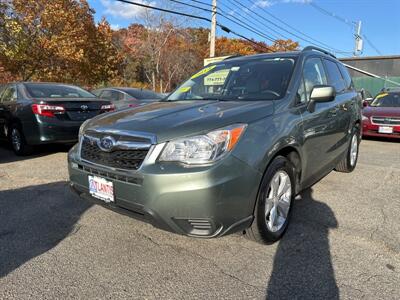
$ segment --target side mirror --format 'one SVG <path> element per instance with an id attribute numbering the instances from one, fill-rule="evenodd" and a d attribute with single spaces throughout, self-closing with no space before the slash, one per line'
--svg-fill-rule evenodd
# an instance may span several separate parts
<path id="1" fill-rule="evenodd" d="M 329 102 L 334 100 L 336 95 L 336 93 L 334 87 L 330 86 L 321 85 L 317 86 L 316 86 L 312 89 L 311 96 L 310 98 L 315 102 Z"/>
<path id="2" fill-rule="evenodd" d="M 336 92 L 334 88 L 334 87 L 326 85 L 317 85 L 312 89 L 309 103 L 308 108 L 309 112 L 314 112 L 315 108 L 315 104 L 319 102 L 329 102 L 334 100 L 336 96 Z"/>
<path id="3" fill-rule="evenodd" d="M 363 100 L 362 105 L 364 107 L 368 107 L 369 105 L 369 101 L 365 100 Z"/>

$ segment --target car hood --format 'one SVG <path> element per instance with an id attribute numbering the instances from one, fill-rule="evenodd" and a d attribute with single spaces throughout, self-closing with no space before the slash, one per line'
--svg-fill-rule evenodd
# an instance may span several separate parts
<path id="1" fill-rule="evenodd" d="M 362 112 L 364 116 L 369 117 L 373 116 L 392 117 L 400 117 L 400 107 L 377 107 L 369 106 L 365 108 L 364 108 Z"/>
<path id="2" fill-rule="evenodd" d="M 203 101 L 203 100 L 190 101 L 156 102 L 140 107 L 122 110 L 97 117 L 90 121 L 85 129 L 108 131 L 133 131 L 150 133 L 155 135 L 159 143 L 180 137 L 194 135 L 237 123 L 248 123 L 273 113 L 273 101 Z"/>

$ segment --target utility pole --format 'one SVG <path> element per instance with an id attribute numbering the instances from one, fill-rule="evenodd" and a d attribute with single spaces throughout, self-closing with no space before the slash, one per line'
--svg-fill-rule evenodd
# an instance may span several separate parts
<path id="1" fill-rule="evenodd" d="M 361 21 L 358 21 L 356 24 L 356 31 L 354 35 L 355 37 L 355 41 L 354 56 L 358 56 L 362 53 L 363 49 L 363 40 L 361 34 Z"/>
<path id="2" fill-rule="evenodd" d="M 217 8 L 217 0 L 212 0 L 212 14 L 211 23 L 210 42 L 210 56 L 211 58 L 215 56 L 215 48 L 216 32 L 216 28 L 217 20 L 216 22 Z"/>

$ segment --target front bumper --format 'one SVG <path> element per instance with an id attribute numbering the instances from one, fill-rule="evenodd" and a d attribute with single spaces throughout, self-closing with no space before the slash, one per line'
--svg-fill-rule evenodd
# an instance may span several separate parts
<path id="1" fill-rule="evenodd" d="M 215 237 L 242 230 L 250 226 L 253 219 L 253 211 L 262 174 L 252 168 L 232 155 L 211 166 L 195 167 L 187 167 L 173 163 L 163 163 L 143 164 L 139 170 L 126 172 L 117 171 L 83 162 L 79 159 L 78 147 L 74 147 L 69 154 L 69 170 L 71 186 L 81 197 L 90 200 L 117 211 L 134 217 L 152 224 L 156 227 L 176 233 L 190 236 L 203 237 Z M 88 177 L 91 173 L 106 178 L 114 183 L 115 202 L 110 205 L 94 198 L 89 194 L 88 185 Z"/>
<path id="2" fill-rule="evenodd" d="M 395 138 L 400 138 L 400 126 L 386 125 L 380 125 L 374 124 L 368 121 L 369 122 L 365 121 L 363 123 L 363 128 L 362 132 L 363 136 L 368 137 L 376 137 Z M 379 127 L 382 126 L 389 126 L 393 128 L 393 133 L 380 133 L 379 131 Z"/>

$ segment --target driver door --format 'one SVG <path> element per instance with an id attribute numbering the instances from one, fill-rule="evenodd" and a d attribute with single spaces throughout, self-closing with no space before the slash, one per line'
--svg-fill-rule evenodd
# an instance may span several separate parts
<path id="1" fill-rule="evenodd" d="M 303 156 L 305 160 L 305 166 L 303 172 L 304 185 L 308 185 L 313 183 L 324 175 L 330 171 L 334 156 L 332 150 L 337 141 L 336 129 L 336 116 L 337 112 L 335 106 L 335 102 L 316 103 L 314 111 L 310 112 L 308 106 L 312 90 L 317 85 L 328 85 L 328 78 L 322 60 L 318 57 L 311 57 L 306 60 L 303 67 L 303 79 L 298 91 L 299 106 L 302 115 L 303 137 Z"/>

